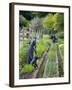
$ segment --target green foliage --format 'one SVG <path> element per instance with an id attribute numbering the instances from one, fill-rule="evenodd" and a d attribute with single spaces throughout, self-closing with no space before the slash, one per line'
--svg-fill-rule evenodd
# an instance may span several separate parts
<path id="1" fill-rule="evenodd" d="M 64 40 L 59 38 L 57 39 L 57 43 L 62 44 L 64 43 Z"/>
<path id="2" fill-rule="evenodd" d="M 47 71 L 48 73 L 46 77 L 56 77 L 57 76 L 56 65 L 55 61 L 49 61 L 48 64 L 46 73 Z"/>
<path id="3" fill-rule="evenodd" d="M 23 44 L 23 41 L 20 40 L 19 48 L 22 48 Z"/>
<path id="4" fill-rule="evenodd" d="M 62 30 L 63 32 L 64 28 L 64 14 L 62 13 L 58 13 L 54 14 L 53 21 L 54 19 L 54 25 L 53 23 L 54 30 L 59 30 L 57 31 Z"/>
<path id="5" fill-rule="evenodd" d="M 19 60 L 20 68 L 22 68 L 26 61 L 26 52 L 27 48 L 20 48 L 19 55 Z"/>
<path id="6" fill-rule="evenodd" d="M 51 44 L 51 42 L 49 38 L 51 37 L 47 34 L 44 34 L 43 37 L 43 39 L 42 39 L 46 47 L 50 46 Z"/>
<path id="7" fill-rule="evenodd" d="M 54 33 L 53 31 L 63 31 L 64 29 L 64 15 L 65 14 L 61 13 L 50 14 L 52 13 L 49 14 L 44 18 L 43 23 L 44 28 Z"/>
<path id="8" fill-rule="evenodd" d="M 54 23 L 53 18 L 53 14 L 48 14 L 44 19 L 43 24 L 44 28 L 49 29 L 51 29 L 52 31 L 53 25 L 53 21 Z"/>
<path id="9" fill-rule="evenodd" d="M 57 76 L 57 72 L 56 61 L 56 45 L 54 44 L 52 44 L 50 50 L 48 54 L 48 59 L 46 64 L 44 73 L 43 77 L 45 78 L 50 77 L 56 77 Z"/>
<path id="10" fill-rule="evenodd" d="M 64 44 L 60 44 L 59 46 L 61 51 L 62 56 L 64 57 Z"/>
<path id="11" fill-rule="evenodd" d="M 49 13 L 45 12 L 32 12 L 32 16 L 35 17 L 40 17 L 38 18 L 44 17 Z"/>
<path id="12" fill-rule="evenodd" d="M 48 56 L 49 61 L 50 60 L 54 60 L 56 57 L 56 53 L 55 55 L 56 51 L 56 46 L 57 45 L 53 44 L 50 49 Z"/>
<path id="13" fill-rule="evenodd" d="M 29 45 L 29 39 L 25 38 L 24 39 L 24 48 L 27 48 Z M 19 43 L 20 47 L 21 49 L 23 45 L 23 41 L 21 36 L 20 39 L 20 45 Z"/>
<path id="14" fill-rule="evenodd" d="M 42 55 L 45 50 L 45 46 L 42 42 L 38 42 L 40 43 L 37 43 L 36 48 L 38 58 L 39 57 Z"/>
<path id="15" fill-rule="evenodd" d="M 20 15 L 22 15 L 28 20 L 30 20 L 34 18 L 35 17 L 40 17 L 38 18 L 44 17 L 49 13 L 47 12 L 43 12 L 31 11 L 33 12 L 29 11 L 20 11 L 20 13 L 19 11 Z"/>
<path id="16" fill-rule="evenodd" d="M 30 25 L 30 27 L 36 31 L 42 29 L 42 19 L 38 17 L 36 17 L 32 19 Z"/>
<path id="17" fill-rule="evenodd" d="M 21 73 L 31 73 L 33 71 L 34 67 L 30 64 L 25 64 L 21 71 Z"/>
<path id="18" fill-rule="evenodd" d="M 48 34 L 46 35 L 47 34 L 43 35 L 43 39 L 46 40 L 50 39 L 49 38 L 49 35 Z"/>
<path id="19" fill-rule="evenodd" d="M 44 38 L 42 38 L 37 42 L 36 46 L 37 56 L 39 56 L 40 57 L 46 49 L 46 47 L 47 49 L 50 44 L 50 42 L 49 35 L 45 35 L 44 33 L 43 37 Z"/>
<path id="20" fill-rule="evenodd" d="M 24 27 L 25 27 L 29 26 L 29 22 L 30 21 L 26 20 L 26 18 L 21 15 L 19 17 L 19 24 L 21 28 Z"/>
<path id="21" fill-rule="evenodd" d="M 64 32 L 58 32 L 56 35 L 57 38 L 64 39 Z"/>
<path id="22" fill-rule="evenodd" d="M 26 57 L 27 49 L 29 45 L 29 43 L 28 39 L 25 38 L 24 41 L 24 49 L 22 46 L 22 41 L 20 41 L 20 45 L 19 54 L 19 60 L 20 72 L 21 70 L 25 64 L 26 62 Z"/>

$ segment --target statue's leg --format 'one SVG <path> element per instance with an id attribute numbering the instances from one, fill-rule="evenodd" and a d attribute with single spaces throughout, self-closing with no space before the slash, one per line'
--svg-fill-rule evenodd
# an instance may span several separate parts
<path id="1" fill-rule="evenodd" d="M 30 64 L 34 64 L 35 60 L 35 57 L 33 57 L 32 62 L 31 60 Z"/>
<path id="2" fill-rule="evenodd" d="M 38 67 L 36 63 L 36 58 L 34 56 L 31 62 L 31 63 L 35 68 Z"/>

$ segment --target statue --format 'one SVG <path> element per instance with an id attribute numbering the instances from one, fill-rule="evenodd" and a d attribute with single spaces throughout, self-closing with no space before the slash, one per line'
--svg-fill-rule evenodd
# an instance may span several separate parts
<path id="1" fill-rule="evenodd" d="M 55 35 L 51 35 L 52 42 L 55 43 L 56 41 L 56 36 Z"/>
<path id="2" fill-rule="evenodd" d="M 34 51 L 36 55 L 36 37 L 33 37 L 32 41 L 31 42 L 27 51 L 26 62 L 27 64 L 31 64 L 35 66 L 33 67 L 37 67 L 37 66 L 36 62 L 37 58 L 38 57 L 34 56 Z"/>

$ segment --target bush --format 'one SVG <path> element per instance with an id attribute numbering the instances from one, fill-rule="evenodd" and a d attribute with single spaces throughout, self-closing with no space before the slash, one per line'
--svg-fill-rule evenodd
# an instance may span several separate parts
<path id="1" fill-rule="evenodd" d="M 56 35 L 57 38 L 64 39 L 64 32 L 58 32 Z"/>
<path id="2" fill-rule="evenodd" d="M 43 39 L 46 40 L 50 39 L 49 38 L 49 35 L 43 35 Z"/>
<path id="3" fill-rule="evenodd" d="M 43 35 L 43 39 L 42 39 L 46 47 L 47 46 L 51 44 L 49 37 L 49 35 Z"/>
<path id="4" fill-rule="evenodd" d="M 60 44 L 63 44 L 64 42 L 64 40 L 58 38 L 57 42 Z"/>
<path id="5" fill-rule="evenodd" d="M 45 45 L 43 43 L 39 42 L 38 44 L 37 42 L 36 49 L 38 58 L 39 57 L 40 57 L 45 50 Z"/>
<path id="6" fill-rule="evenodd" d="M 21 73 L 31 73 L 33 71 L 34 67 L 30 64 L 25 64 L 21 71 Z"/>

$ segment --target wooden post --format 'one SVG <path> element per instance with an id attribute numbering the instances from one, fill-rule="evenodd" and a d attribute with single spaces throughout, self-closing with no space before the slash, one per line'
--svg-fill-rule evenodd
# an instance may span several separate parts
<path id="1" fill-rule="evenodd" d="M 63 62 L 63 61 L 60 50 L 58 43 L 57 45 L 57 59 L 58 65 L 59 77 L 62 77 L 64 74 L 63 65 L 64 67 Z"/>

